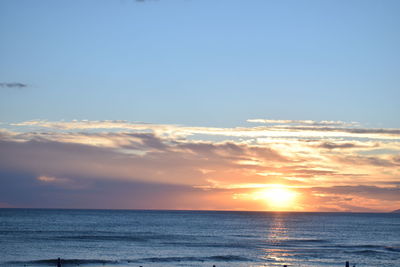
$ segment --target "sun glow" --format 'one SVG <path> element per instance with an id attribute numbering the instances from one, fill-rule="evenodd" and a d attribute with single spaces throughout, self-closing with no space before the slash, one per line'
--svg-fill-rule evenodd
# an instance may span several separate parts
<path id="1" fill-rule="evenodd" d="M 296 199 L 297 193 L 285 187 L 280 185 L 278 185 L 259 191 L 255 192 L 254 195 L 255 199 L 258 199 L 266 201 L 270 208 L 276 210 L 283 210 L 290 209 L 294 204 Z"/>

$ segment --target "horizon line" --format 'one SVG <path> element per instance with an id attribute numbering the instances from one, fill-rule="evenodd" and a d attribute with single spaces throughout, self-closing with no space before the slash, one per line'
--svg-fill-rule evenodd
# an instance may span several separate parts
<path id="1" fill-rule="evenodd" d="M 369 214 L 380 214 L 394 213 L 398 210 L 388 211 L 364 211 L 366 212 L 358 211 L 290 211 L 256 210 L 206 210 L 208 209 L 203 210 L 199 209 L 200 210 L 188 209 L 134 209 L 112 208 L 40 208 L 18 207 L 0 207 L 0 210 L 10 209 L 29 210 L 77 210 L 77 211 L 81 210 L 94 211 L 166 211 L 189 212 L 223 212 L 254 213 L 346 213 Z"/>

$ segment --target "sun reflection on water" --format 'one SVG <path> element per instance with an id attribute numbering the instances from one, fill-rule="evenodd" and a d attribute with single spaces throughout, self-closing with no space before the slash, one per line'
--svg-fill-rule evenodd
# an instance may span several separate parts
<path id="1" fill-rule="evenodd" d="M 263 258 L 264 260 L 268 261 L 270 265 L 275 266 L 282 266 L 289 263 L 291 261 L 290 258 L 292 255 L 289 250 L 282 248 L 277 247 L 282 241 L 288 239 L 288 229 L 286 225 L 287 214 L 278 212 L 273 214 L 272 222 L 271 223 L 266 236 L 266 243 L 268 244 L 268 248 L 264 249 L 265 254 Z"/>

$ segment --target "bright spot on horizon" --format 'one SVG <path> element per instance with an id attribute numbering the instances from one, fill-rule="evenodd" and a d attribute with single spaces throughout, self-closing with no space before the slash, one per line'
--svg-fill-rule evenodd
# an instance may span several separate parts
<path id="1" fill-rule="evenodd" d="M 284 209 L 290 208 L 293 204 L 294 204 L 296 199 L 297 193 L 289 189 L 288 189 L 281 185 L 277 185 L 260 191 L 255 192 L 254 195 L 255 199 L 265 200 L 270 207 L 271 208 L 275 210 Z"/>

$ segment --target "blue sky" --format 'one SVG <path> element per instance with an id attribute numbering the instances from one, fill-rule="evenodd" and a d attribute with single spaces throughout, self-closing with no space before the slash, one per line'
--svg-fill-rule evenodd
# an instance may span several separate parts
<path id="1" fill-rule="evenodd" d="M 400 1 L 336 0 L 147 0 L 143 1 L 125 0 L 1 0 L 0 8 L 0 207 L 102 208 L 331 211 L 390 211 L 400 207 Z M 289 197 L 280 203 L 269 200 L 277 191 Z"/>
<path id="2" fill-rule="evenodd" d="M 165 0 L 137 2 L 125 0 L 45 1 L 2 0 L 0 4 L 0 28 L 2 39 L 0 46 L 0 83 L 17 82 L 28 84 L 27 88 L 19 89 L 3 87 L 0 92 L 0 121 L 12 122 L 36 119 L 60 120 L 85 119 L 94 120 L 111 119 L 192 125 L 219 126 L 239 125 L 252 118 L 331 120 L 357 121 L 377 127 L 399 127 L 400 71 L 400 1 L 248 1 L 238 0 L 203 1 Z"/>

